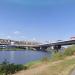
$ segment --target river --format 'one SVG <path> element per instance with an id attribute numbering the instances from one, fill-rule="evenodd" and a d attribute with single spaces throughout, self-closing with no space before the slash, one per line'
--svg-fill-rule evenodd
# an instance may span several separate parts
<path id="1" fill-rule="evenodd" d="M 0 51 L 0 63 L 1 63 L 5 60 L 9 61 L 10 63 L 21 64 L 25 64 L 32 61 L 39 60 L 45 57 L 50 57 L 51 55 L 51 53 L 49 52 L 39 51 L 25 50 L 26 51 L 22 50 L 24 51 L 20 50 L 22 51 Z"/>

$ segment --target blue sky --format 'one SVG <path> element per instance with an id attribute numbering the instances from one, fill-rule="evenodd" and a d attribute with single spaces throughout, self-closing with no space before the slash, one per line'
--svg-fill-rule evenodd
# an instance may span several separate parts
<path id="1" fill-rule="evenodd" d="M 44 41 L 48 40 L 52 41 L 61 40 L 70 40 L 68 39 L 72 36 L 75 36 L 75 0 L 0 0 L 0 38 L 8 38 L 18 40 L 31 40 Z"/>

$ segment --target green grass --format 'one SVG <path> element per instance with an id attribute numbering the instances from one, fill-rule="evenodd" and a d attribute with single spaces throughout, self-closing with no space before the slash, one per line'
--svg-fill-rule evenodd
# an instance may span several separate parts
<path id="1" fill-rule="evenodd" d="M 52 58 L 49 60 L 55 61 L 64 59 L 64 57 L 63 53 L 59 52 L 55 53 L 53 53 Z"/>
<path id="2" fill-rule="evenodd" d="M 65 49 L 65 51 L 63 55 L 68 56 L 70 56 L 74 54 L 75 52 L 75 45 L 71 45 L 73 46 L 69 46 L 69 47 Z"/>

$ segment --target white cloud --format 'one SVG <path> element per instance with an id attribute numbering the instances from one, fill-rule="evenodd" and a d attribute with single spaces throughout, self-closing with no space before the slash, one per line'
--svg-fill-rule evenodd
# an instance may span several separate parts
<path id="1" fill-rule="evenodd" d="M 15 31 L 14 34 L 21 34 L 21 32 L 19 31 Z"/>

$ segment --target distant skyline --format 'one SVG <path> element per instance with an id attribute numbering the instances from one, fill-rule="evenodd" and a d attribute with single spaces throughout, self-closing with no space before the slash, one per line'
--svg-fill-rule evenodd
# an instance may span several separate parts
<path id="1" fill-rule="evenodd" d="M 64 40 L 68 40 L 71 38 L 69 37 L 75 36 L 75 0 L 0 0 L 0 38 L 2 38 L 7 39 L 7 38 L 15 40 L 31 40 L 42 41 L 46 41 L 50 40 L 48 41 Z"/>

